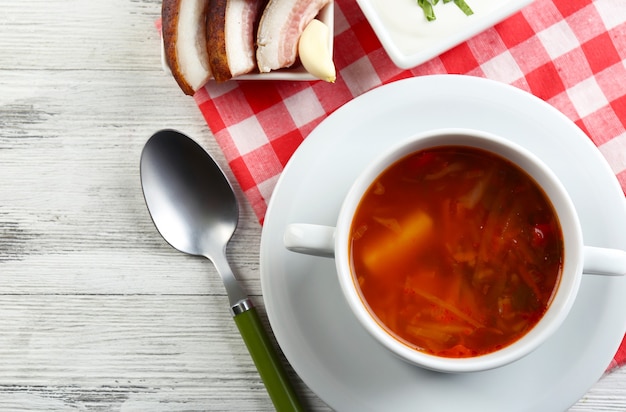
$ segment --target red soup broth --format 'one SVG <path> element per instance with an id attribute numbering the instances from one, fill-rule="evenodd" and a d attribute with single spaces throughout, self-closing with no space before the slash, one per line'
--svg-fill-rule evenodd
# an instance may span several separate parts
<path id="1" fill-rule="evenodd" d="M 353 272 L 363 300 L 379 323 L 395 338 L 421 351 L 444 357 L 471 357 L 490 353 L 513 343 L 529 331 L 545 313 L 560 279 L 563 261 L 563 242 L 561 229 L 553 207 L 544 192 L 528 174 L 506 159 L 481 149 L 461 146 L 443 146 L 417 152 L 398 161 L 380 175 L 361 200 L 352 222 L 350 251 Z"/>

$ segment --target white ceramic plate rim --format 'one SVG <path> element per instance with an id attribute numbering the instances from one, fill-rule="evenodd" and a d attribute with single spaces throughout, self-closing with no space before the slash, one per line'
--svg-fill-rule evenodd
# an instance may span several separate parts
<path id="1" fill-rule="evenodd" d="M 475 0 L 473 8 L 475 12 L 472 16 L 464 16 L 453 19 L 454 15 L 440 2 L 434 9 L 438 19 L 433 22 L 427 22 L 423 16 L 421 9 L 416 5 L 416 1 L 410 2 L 415 8 L 415 15 L 410 24 L 425 26 L 421 36 L 415 36 L 415 43 L 410 43 L 409 37 L 403 39 L 394 33 L 408 31 L 405 11 L 395 18 L 391 12 L 381 16 L 380 7 L 390 8 L 394 6 L 387 0 L 357 0 L 357 2 L 392 61 L 399 67 L 405 69 L 411 68 L 429 60 L 463 42 L 505 19 L 532 2 L 534 0 L 500 0 L 497 6 L 488 7 L 484 10 L 480 9 L 475 3 L 481 0 Z M 427 32 L 428 24 L 433 28 L 432 32 Z M 455 8 L 453 4 L 445 4 L 446 7 Z M 472 0 L 465 0 L 472 7 Z M 421 47 L 413 47 L 417 43 Z M 452 10 L 458 15 L 457 10 Z"/>
<path id="2" fill-rule="evenodd" d="M 349 312 L 340 292 L 333 261 L 287 252 L 282 246 L 282 235 L 286 224 L 311 220 L 317 223 L 334 224 L 342 199 L 354 177 L 382 149 L 417 132 L 444 127 L 466 127 L 493 133 L 516 141 L 544 160 L 562 180 L 579 212 L 586 245 L 626 248 L 626 233 L 614 229 L 626 226 L 626 199 L 610 167 L 586 135 L 562 114 L 538 98 L 507 85 L 484 79 L 463 76 L 437 75 L 402 80 L 366 93 L 342 107 L 318 126 L 298 149 L 280 177 L 269 205 L 261 241 L 261 281 L 268 316 L 277 340 L 290 363 L 305 383 L 323 400 L 337 411 L 427 410 L 432 411 L 562 411 L 572 405 L 600 378 L 618 347 L 626 330 L 626 278 L 584 277 L 578 299 L 563 326 L 545 345 L 516 363 L 490 371 L 467 374 L 442 374 L 421 369 L 394 358 L 367 334 Z"/>

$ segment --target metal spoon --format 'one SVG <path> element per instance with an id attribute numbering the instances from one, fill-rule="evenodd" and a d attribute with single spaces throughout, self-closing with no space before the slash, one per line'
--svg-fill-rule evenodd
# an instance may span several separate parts
<path id="1" fill-rule="evenodd" d="M 299 411 L 303 409 L 280 362 L 279 358 L 264 329 L 255 308 L 235 277 L 225 256 L 226 247 L 236 228 L 238 220 L 238 204 L 232 188 L 223 172 L 207 152 L 190 138 L 174 130 L 163 130 L 156 133 L 148 140 L 141 154 L 140 173 L 144 197 L 153 222 L 165 240 L 172 246 L 182 252 L 205 257 L 213 262 L 224 283 L 229 300 L 232 315 L 277 411 Z"/>

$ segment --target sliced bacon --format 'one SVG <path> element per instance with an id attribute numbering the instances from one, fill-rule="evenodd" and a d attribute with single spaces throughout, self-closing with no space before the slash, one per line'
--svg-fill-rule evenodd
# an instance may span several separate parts
<path id="1" fill-rule="evenodd" d="M 262 73 L 290 66 L 296 61 L 298 41 L 304 29 L 331 0 L 269 0 L 261 18 L 257 34 L 257 62 L 259 70 Z"/>
<path id="2" fill-rule="evenodd" d="M 205 22 L 208 6 L 208 0 L 162 0 L 162 29 L 165 59 L 175 79 L 185 94 L 192 95 L 208 81 L 211 75 L 206 47 L 206 35 Z"/>
<path id="3" fill-rule="evenodd" d="M 209 0 L 209 12 L 207 18 L 207 47 L 209 58 L 209 62 L 213 76 L 218 82 L 225 81 L 233 77 L 253 71 L 256 67 L 255 44 L 256 31 L 261 14 L 266 4 L 266 0 Z"/>

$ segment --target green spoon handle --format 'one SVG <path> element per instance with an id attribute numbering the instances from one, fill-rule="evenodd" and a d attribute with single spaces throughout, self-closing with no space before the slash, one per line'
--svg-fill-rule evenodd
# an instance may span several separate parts
<path id="1" fill-rule="evenodd" d="M 250 306 L 244 311 L 234 315 L 234 320 L 245 343 L 277 412 L 296 411 L 305 411 L 300 403 L 276 352 L 264 328 L 255 307 Z"/>

